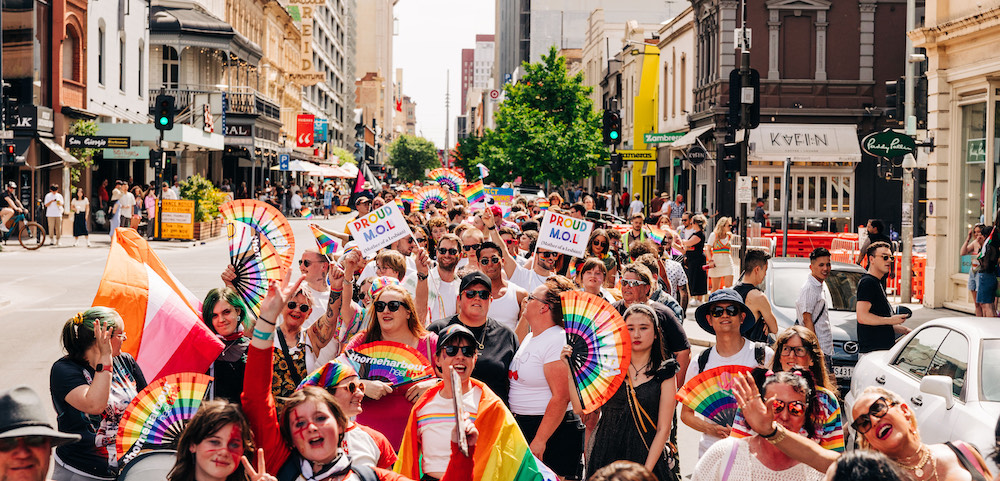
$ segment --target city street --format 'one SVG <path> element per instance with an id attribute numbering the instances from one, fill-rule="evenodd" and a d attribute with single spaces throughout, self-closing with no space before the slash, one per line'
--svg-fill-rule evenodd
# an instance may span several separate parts
<path id="1" fill-rule="evenodd" d="M 27 384 L 42 393 L 49 393 L 48 375 L 52 362 L 62 355 L 59 338 L 62 325 L 69 317 L 91 305 L 104 269 L 109 241 L 107 235 L 94 235 L 95 248 L 72 247 L 72 237 L 64 237 L 60 247 L 47 246 L 35 251 L 26 251 L 16 244 L 8 244 L 0 254 L 0 266 L 4 275 L 0 282 L 0 325 L 7 331 L 0 341 L 0 350 L 4 358 L 4 369 L 0 371 L 0 385 Z M 220 285 L 219 274 L 228 263 L 227 239 L 221 237 L 207 242 L 154 242 L 154 249 L 174 275 L 197 296 L 202 296 L 210 289 Z M 315 244 L 307 224 L 314 222 L 336 229 L 343 229 L 350 216 L 339 216 L 327 221 L 294 219 L 290 221 L 296 240 L 297 253 Z M 684 476 L 691 473 L 697 461 L 698 433 L 681 424 L 678 433 L 678 445 L 691 448 L 681 448 L 681 471 Z M 692 360 L 712 342 L 712 337 L 700 329 L 693 321 L 694 307 L 688 310 L 685 328 L 692 342 Z M 910 305 L 916 314 L 907 326 L 915 327 L 932 318 L 964 315 L 954 311 L 927 309 L 919 305 Z M 55 414 L 50 403 L 45 405 L 54 421 Z"/>

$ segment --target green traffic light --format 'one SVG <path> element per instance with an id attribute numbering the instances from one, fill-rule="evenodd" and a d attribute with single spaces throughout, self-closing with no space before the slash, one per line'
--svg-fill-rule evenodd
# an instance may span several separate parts
<path id="1" fill-rule="evenodd" d="M 609 136 L 610 136 L 611 139 L 618 139 L 619 135 L 620 134 L 616 131 L 612 131 Z"/>
<path id="2" fill-rule="evenodd" d="M 164 126 L 168 124 L 168 120 L 167 117 L 160 117 L 158 121 L 160 125 L 164 125 Z"/>

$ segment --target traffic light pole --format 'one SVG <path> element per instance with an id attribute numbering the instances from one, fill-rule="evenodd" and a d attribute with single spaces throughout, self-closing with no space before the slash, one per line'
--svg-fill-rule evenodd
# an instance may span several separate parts
<path id="1" fill-rule="evenodd" d="M 740 65 L 741 89 L 751 84 L 749 37 L 746 30 L 747 16 L 746 0 L 742 0 L 741 4 L 742 14 L 742 23 L 741 34 L 743 38 L 741 45 L 741 57 Z M 743 100 L 741 95 L 740 111 L 741 126 L 744 131 L 744 137 L 740 145 L 740 176 L 748 176 L 748 128 L 751 105 Z M 742 269 L 746 254 L 749 241 L 748 235 L 748 228 L 747 204 L 739 203 L 740 244 L 740 269 Z M 787 226 L 783 225 L 783 229 L 787 230 Z"/>
<path id="2" fill-rule="evenodd" d="M 155 192 L 157 203 L 156 228 L 153 238 L 156 240 L 162 240 L 162 195 L 163 173 L 166 154 L 165 150 L 164 131 L 160 130 L 158 143 L 160 148 L 159 156 L 160 160 L 155 172 L 156 181 Z"/>
<path id="3" fill-rule="evenodd" d="M 911 303 L 912 289 L 912 257 L 914 189 L 913 167 L 904 165 L 903 172 L 903 187 L 901 209 L 901 232 L 903 245 L 900 290 L 900 303 Z M 904 103 L 905 134 L 915 137 L 916 131 L 914 70 L 916 66 L 911 60 L 910 56 L 913 52 L 913 44 L 909 37 L 904 35 L 907 59 L 904 65 L 905 71 Z M 915 23 L 915 0 L 907 0 L 906 7 L 906 32 L 913 31 Z"/>

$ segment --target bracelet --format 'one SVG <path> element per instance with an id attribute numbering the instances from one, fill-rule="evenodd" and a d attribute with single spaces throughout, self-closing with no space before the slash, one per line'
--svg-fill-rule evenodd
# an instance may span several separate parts
<path id="1" fill-rule="evenodd" d="M 422 280 L 420 281 L 426 280 L 429 276 L 429 274 L 423 274 L 418 272 L 417 274 L 418 280 Z"/>
<path id="2" fill-rule="evenodd" d="M 772 445 L 776 445 L 783 440 L 786 436 L 786 432 L 780 425 L 776 425 L 775 433 L 771 435 L 773 437 L 766 438 Z"/>
<path id="3" fill-rule="evenodd" d="M 774 423 L 774 430 L 769 434 L 758 433 L 761 437 L 765 439 L 769 439 L 773 437 L 777 434 L 779 425 L 776 423 Z"/>
<path id="4" fill-rule="evenodd" d="M 272 340 L 274 335 L 274 331 L 269 332 L 265 332 L 258 330 L 260 329 L 255 328 L 252 335 L 254 339 L 259 339 L 263 341 L 268 341 Z"/>
<path id="5" fill-rule="evenodd" d="M 276 326 L 276 324 L 275 323 L 268 320 L 262 316 L 258 316 L 258 319 L 265 322 L 266 323 L 271 325 L 272 326 Z"/>
<path id="6" fill-rule="evenodd" d="M 496 226 L 495 225 L 491 227 L 488 227 L 488 230 L 496 230 Z"/>

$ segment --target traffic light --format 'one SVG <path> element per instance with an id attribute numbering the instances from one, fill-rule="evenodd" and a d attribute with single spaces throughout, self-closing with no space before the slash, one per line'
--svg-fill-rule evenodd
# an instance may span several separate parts
<path id="1" fill-rule="evenodd" d="M 150 156 L 150 166 L 155 169 L 162 169 L 162 155 L 161 151 L 157 150 L 150 150 L 149 154 Z"/>
<path id="2" fill-rule="evenodd" d="M 732 130 L 749 129 L 757 128 L 760 123 L 760 76 L 758 71 L 754 69 L 749 69 L 748 82 L 743 86 L 743 75 L 739 69 L 734 69 L 730 72 L 729 83 L 729 105 L 728 122 Z M 747 105 L 746 119 L 743 118 L 743 105 Z"/>
<path id="3" fill-rule="evenodd" d="M 741 168 L 741 144 L 737 143 L 727 143 L 722 145 L 721 154 L 724 171 L 729 172 L 736 172 L 745 171 L 745 169 Z"/>
<path id="4" fill-rule="evenodd" d="M 3 149 L 2 164 L 15 164 L 16 160 L 15 145 L 12 143 L 8 143 L 3 145 Z"/>
<path id="5" fill-rule="evenodd" d="M 615 153 L 610 155 L 610 166 L 614 174 L 616 174 L 622 169 L 623 165 L 622 154 Z"/>
<path id="6" fill-rule="evenodd" d="M 616 111 L 605 110 L 603 116 L 603 132 L 604 144 L 609 145 L 617 145 L 621 143 L 621 119 L 620 114 Z"/>
<path id="7" fill-rule="evenodd" d="M 897 80 L 885 81 L 886 91 L 885 101 L 886 105 L 885 110 L 885 116 L 890 119 L 898 121 L 902 120 L 905 110 L 905 78 L 901 77 Z"/>
<path id="8" fill-rule="evenodd" d="M 926 129 L 928 113 L 928 85 L 926 75 L 920 75 L 916 80 L 914 95 L 914 112 L 918 129 Z"/>
<path id="9" fill-rule="evenodd" d="M 174 124 L 175 109 L 174 104 L 174 97 L 166 95 L 158 95 L 155 100 L 154 115 L 154 122 L 155 128 L 162 131 L 171 130 Z"/>

